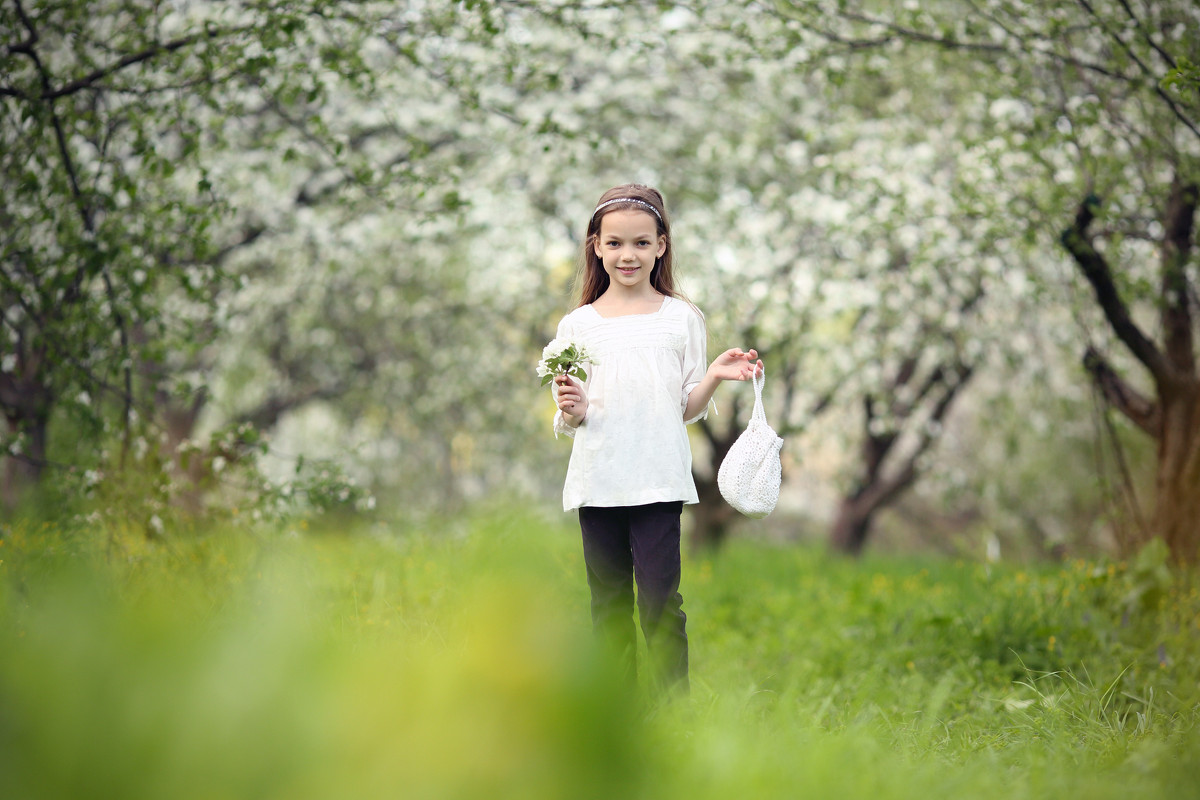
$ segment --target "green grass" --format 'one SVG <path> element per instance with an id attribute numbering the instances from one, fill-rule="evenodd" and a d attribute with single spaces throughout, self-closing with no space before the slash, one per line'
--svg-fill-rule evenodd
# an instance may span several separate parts
<path id="1" fill-rule="evenodd" d="M 716 559 L 686 562 L 683 589 L 692 645 L 692 693 L 665 701 L 621 683 L 592 647 L 581 556 L 572 519 L 491 510 L 410 530 L 349 523 L 350 529 L 220 530 L 146 542 L 141 533 L 20 522 L 0 527 L 0 792 L 4 798 L 331 798 L 551 798 L 908 797 L 1057 798 L 1195 797 L 1200 783 L 1200 596 L 1195 579 L 1171 580 L 1152 558 L 1135 564 L 1077 563 L 1032 568 L 873 557 L 851 563 L 815 550 L 737 541 Z"/>

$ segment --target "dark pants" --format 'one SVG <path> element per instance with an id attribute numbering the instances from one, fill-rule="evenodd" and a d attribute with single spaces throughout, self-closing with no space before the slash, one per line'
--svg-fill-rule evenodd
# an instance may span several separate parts
<path id="1" fill-rule="evenodd" d="M 633 618 L 635 578 L 639 618 L 651 660 L 655 662 L 657 677 L 666 683 L 686 689 L 688 685 L 688 650 L 682 599 L 679 590 L 681 571 L 680 546 L 680 519 L 683 502 L 669 502 L 630 507 L 580 507 L 579 514 L 588 584 L 591 592 L 591 611 L 594 631 L 621 656 L 632 670 L 636 663 L 637 638 Z"/>

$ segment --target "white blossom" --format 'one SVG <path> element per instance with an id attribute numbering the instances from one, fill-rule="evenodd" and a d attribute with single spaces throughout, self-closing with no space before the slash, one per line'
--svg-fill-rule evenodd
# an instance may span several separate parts
<path id="1" fill-rule="evenodd" d="M 544 348 L 542 352 L 542 356 L 543 360 L 549 360 L 557 357 L 566 349 L 571 346 L 571 341 L 564 339 L 555 338 L 548 343 Z"/>

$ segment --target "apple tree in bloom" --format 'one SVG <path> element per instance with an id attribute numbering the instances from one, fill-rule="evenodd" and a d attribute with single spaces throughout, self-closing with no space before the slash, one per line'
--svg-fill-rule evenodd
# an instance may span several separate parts
<path id="1" fill-rule="evenodd" d="M 425 431 L 428 419 L 454 416 L 427 389 L 465 371 L 455 336 L 462 320 L 492 306 L 451 291 L 470 276 L 449 274 L 467 233 L 454 187 L 466 164 L 490 154 L 498 136 L 485 123 L 501 119 L 473 87 L 487 70 L 488 12 L 378 4 L 129 3 L 40 5 L 13 0 L 0 5 L 0 18 L 13 36 L 3 55 L 3 216 L 7 223 L 0 268 L 0 405 L 5 413 L 6 498 L 10 503 L 50 465 L 52 422 L 79 435 L 76 452 L 68 436 L 56 450 L 59 466 L 119 470 L 158 447 L 195 481 L 220 470 L 292 408 L 335 399 L 354 414 L 353 398 L 388 388 L 397 408 L 429 407 L 407 427 Z M 200 429 L 229 425 L 204 448 L 191 441 Z M 502 329 L 487 318 L 475 320 L 479 331 Z M 400 332 L 377 325 L 400 320 Z"/>
<path id="2" fill-rule="evenodd" d="M 303 89 L 303 76 L 276 68 L 277 61 L 329 22 L 303 3 L 41 3 L 7 0 L 0 7 L 5 46 L 0 58 L 0 167 L 4 188 L 0 201 L 4 233 L 0 251 L 0 402 L 8 430 L 5 445 L 7 499 L 38 478 L 50 461 L 50 428 L 58 410 L 71 416 L 85 440 L 98 442 L 112 420 L 120 430 L 117 461 L 124 465 L 140 418 L 138 372 L 176 345 L 187 346 L 188 323 L 163 314 L 159 302 L 164 294 L 179 293 L 201 304 L 223 277 L 215 267 L 212 227 L 228 207 L 205 164 L 228 119 L 257 104 L 280 103 Z"/>
<path id="3" fill-rule="evenodd" d="M 1127 543 L 1131 548 L 1151 537 L 1161 538 L 1177 562 L 1195 562 L 1200 546 L 1200 384 L 1195 352 L 1198 304 L 1194 226 L 1200 181 L 1200 102 L 1195 77 L 1200 10 L 1191 2 L 1093 4 L 1080 2 L 1035 3 L 994 0 L 960 4 L 844 4 L 826 9 L 803 3 L 776 3 L 778 12 L 804 29 L 852 46 L 860 53 L 915 50 L 951 58 L 955 70 L 971 78 L 980 97 L 1010 120 L 1009 130 L 994 149 L 999 158 L 1022 158 L 1022 168 L 1005 173 L 1023 210 L 1042 237 L 1053 232 L 1058 242 L 1047 263 L 1067 256 L 1090 302 L 1079 313 L 1088 323 L 1078 345 L 1086 374 L 1116 413 L 1155 442 L 1155 481 L 1144 528 Z M 997 215 L 1013 208 L 1008 204 L 988 209 Z"/>

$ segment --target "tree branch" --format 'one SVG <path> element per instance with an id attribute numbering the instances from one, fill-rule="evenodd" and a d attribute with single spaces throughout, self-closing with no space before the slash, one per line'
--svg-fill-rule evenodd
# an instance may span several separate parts
<path id="1" fill-rule="evenodd" d="M 882 477 L 878 474 L 869 482 L 861 484 L 858 490 L 853 493 L 852 500 L 872 512 L 884 506 L 915 481 L 917 475 L 914 458 L 907 460 L 903 467 L 887 477 Z"/>
<path id="2" fill-rule="evenodd" d="M 220 28 L 209 24 L 203 31 L 164 43 L 158 43 L 140 52 L 128 54 L 111 64 L 97 69 L 90 73 L 53 90 L 43 91 L 42 99 L 52 100 L 73 94 L 90 87 L 102 80 L 127 68 L 152 59 L 158 56 L 180 50 L 205 39 L 212 39 L 252 30 L 249 26 L 234 28 Z"/>
<path id="3" fill-rule="evenodd" d="M 21 283 L 17 281 L 16 277 L 10 273 L 4 263 L 0 261 L 0 276 L 12 286 L 11 295 L 16 298 L 17 304 L 21 306 L 26 315 L 35 325 L 40 326 L 44 323 L 44 317 L 31 304 L 25 297 L 21 288 Z M 36 275 L 27 269 L 26 270 L 35 291 L 41 289 L 36 280 Z M 15 330 L 16 326 L 9 321 L 6 309 L 1 309 L 0 313 L 7 324 Z"/>
<path id="4" fill-rule="evenodd" d="M 1171 366 L 1157 346 L 1143 333 L 1133 320 L 1114 283 L 1109 265 L 1093 246 L 1087 231 L 1101 202 L 1094 196 L 1089 196 L 1080 205 L 1073 224 L 1062 233 L 1060 241 L 1074 259 L 1093 288 L 1098 302 L 1117 336 L 1131 352 L 1151 373 L 1158 383 L 1170 381 L 1173 372 Z"/>
<path id="5" fill-rule="evenodd" d="M 1120 412 L 1141 430 L 1156 439 L 1160 436 L 1161 419 L 1159 405 L 1134 389 L 1120 377 L 1103 356 L 1094 348 L 1089 346 L 1083 358 L 1083 365 L 1109 404 Z"/>
<path id="6" fill-rule="evenodd" d="M 927 451 L 936 436 L 928 426 L 917 437 L 916 444 L 901 456 L 897 457 L 899 465 L 884 472 L 882 463 L 899 439 L 899 431 L 894 429 L 880 435 L 872 435 L 869 429 L 873 415 L 869 399 L 866 399 L 866 440 L 864 444 L 864 457 L 866 461 L 866 473 L 851 497 L 856 502 L 873 511 L 886 505 L 915 481 L 919 473 L 917 463 L 921 455 Z M 936 386 L 944 389 L 928 416 L 928 422 L 940 424 L 960 391 L 970 381 L 974 368 L 956 360 L 952 365 L 939 365 L 928 378 L 921 392 L 922 397 L 928 396 L 930 389 Z M 915 404 L 909 408 L 910 415 L 915 409 Z"/>
<path id="7" fill-rule="evenodd" d="M 1183 112 L 1164 90 L 1160 84 L 1161 76 L 1157 75 L 1143 62 L 1129 45 L 1115 32 L 1110 29 L 1096 12 L 1088 0 L 1078 0 L 1079 4 L 1092 16 L 1110 38 L 1114 40 L 1125 52 L 1137 67 L 1150 79 L 1156 93 L 1168 106 L 1179 120 L 1199 138 L 1200 130 Z"/>
<path id="8" fill-rule="evenodd" d="M 710 446 L 714 449 L 718 446 L 718 442 L 716 434 L 712 426 L 707 419 L 703 419 L 696 424 Z"/>
<path id="9" fill-rule="evenodd" d="M 62 157 L 77 208 L 81 215 L 85 228 L 89 233 L 93 232 L 93 222 L 91 214 L 84 204 L 76 170 L 67 145 L 66 136 L 59 116 L 51 102 L 49 108 L 50 115 L 61 157 Z M 29 38 L 18 47 L 12 48 L 13 52 L 20 52 L 26 55 L 33 61 L 43 88 L 43 96 L 48 97 L 51 91 L 51 86 L 49 74 L 34 47 L 40 38 L 32 20 L 25 11 L 20 0 L 14 0 L 17 10 L 22 22 L 29 34 Z"/>
<path id="10" fill-rule="evenodd" d="M 869 486 L 879 482 L 883 463 L 900 435 L 895 426 L 889 424 L 883 433 L 873 433 L 871 429 L 875 420 L 874 407 L 874 396 L 867 394 L 862 397 L 864 410 L 864 436 L 862 448 L 862 455 L 865 466 L 864 485 Z"/>
<path id="11" fill-rule="evenodd" d="M 948 38 L 901 25 L 886 19 L 849 11 L 841 11 L 840 16 L 853 22 L 883 27 L 894 35 L 871 42 L 854 41 L 823 31 L 815 31 L 820 35 L 842 44 L 884 46 L 897 38 L 935 46 L 942 49 L 983 53 L 988 55 L 1021 57 L 1019 53 L 1014 53 L 1005 45 Z M 1010 33 L 1031 53 L 1115 80 L 1129 82 L 1130 78 L 1098 64 L 1031 44 L 1026 45 L 1021 38 Z M 1046 40 L 1043 35 L 1039 39 Z"/>
<path id="12" fill-rule="evenodd" d="M 1164 221 L 1164 235 L 1161 250 L 1161 316 L 1166 356 L 1174 368 L 1186 376 L 1193 377 L 1196 373 L 1191 306 L 1193 299 L 1187 271 L 1193 243 L 1193 228 L 1200 191 L 1196 183 L 1184 184 L 1177 175 L 1173 179 Z"/>
<path id="13" fill-rule="evenodd" d="M 14 0 L 14 4 L 19 17 L 28 34 L 26 39 L 14 45 L 10 45 L 8 49 L 10 54 L 23 54 L 33 56 L 34 52 L 33 48 L 39 40 L 39 36 L 36 29 L 33 25 L 32 20 L 28 15 L 23 6 L 21 0 Z"/>
<path id="14" fill-rule="evenodd" d="M 219 266 L 233 253 L 243 247 L 249 246 L 267 232 L 267 226 L 260 224 L 249 225 L 242 230 L 237 238 L 221 247 L 212 255 L 211 263 Z"/>
<path id="15" fill-rule="evenodd" d="M 102 268 L 103 283 L 111 306 L 111 312 L 118 331 L 122 357 L 125 397 L 122 416 L 123 431 L 120 464 L 121 470 L 125 468 L 132 435 L 133 390 L 132 381 L 132 358 L 126 321 L 116 294 L 107 266 Z"/>
<path id="16" fill-rule="evenodd" d="M 1142 20 L 1138 18 L 1127 1 L 1128 0 L 1119 0 L 1120 5 L 1123 7 L 1131 21 L 1135 23 L 1146 41 L 1173 70 L 1177 67 L 1176 61 L 1157 43 L 1154 40 L 1146 26 L 1142 24 Z"/>
<path id="17" fill-rule="evenodd" d="M 258 430 L 268 430 L 276 425 L 281 417 L 287 412 L 313 401 L 335 399 L 346 391 L 346 387 L 340 383 L 335 385 L 314 387 L 289 394 L 274 394 L 255 409 L 239 415 L 237 424 L 249 424 Z"/>
<path id="18" fill-rule="evenodd" d="M 967 385 L 974 373 L 975 367 L 957 361 L 951 368 L 939 367 L 938 372 L 943 375 L 943 384 L 946 390 L 936 405 L 930 417 L 930 421 L 940 424 L 948 412 L 954 400 L 962 389 Z M 922 437 L 926 444 L 933 439 L 932 435 L 927 432 Z M 919 450 L 923 452 L 924 446 Z"/>
<path id="19" fill-rule="evenodd" d="M 887 18 L 843 9 L 836 14 L 851 23 L 881 27 L 890 34 L 873 39 L 855 39 L 832 30 L 825 29 L 806 19 L 782 0 L 777 0 L 772 4 L 765 4 L 775 13 L 799 22 L 809 30 L 830 41 L 856 49 L 883 47 L 898 39 L 950 50 L 979 53 L 984 56 L 1022 58 L 1023 54 L 1003 44 L 958 39 L 903 25 Z M 1038 56 L 1113 80 L 1139 87 L 1146 85 L 1139 76 L 1115 71 L 1103 65 L 1056 49 L 1058 40 L 1040 34 L 1036 36 L 1038 43 L 1028 42 L 992 17 L 992 21 L 1013 38 L 1026 53 Z M 1141 74 L 1149 78 L 1148 84 L 1182 124 L 1200 138 L 1200 128 L 1159 84 L 1160 75 L 1155 75 L 1130 47 L 1108 28 L 1086 0 L 1078 0 L 1080 6 L 1087 11 L 1122 48 Z M 1170 64 L 1170 57 L 1151 41 L 1151 45 Z"/>

